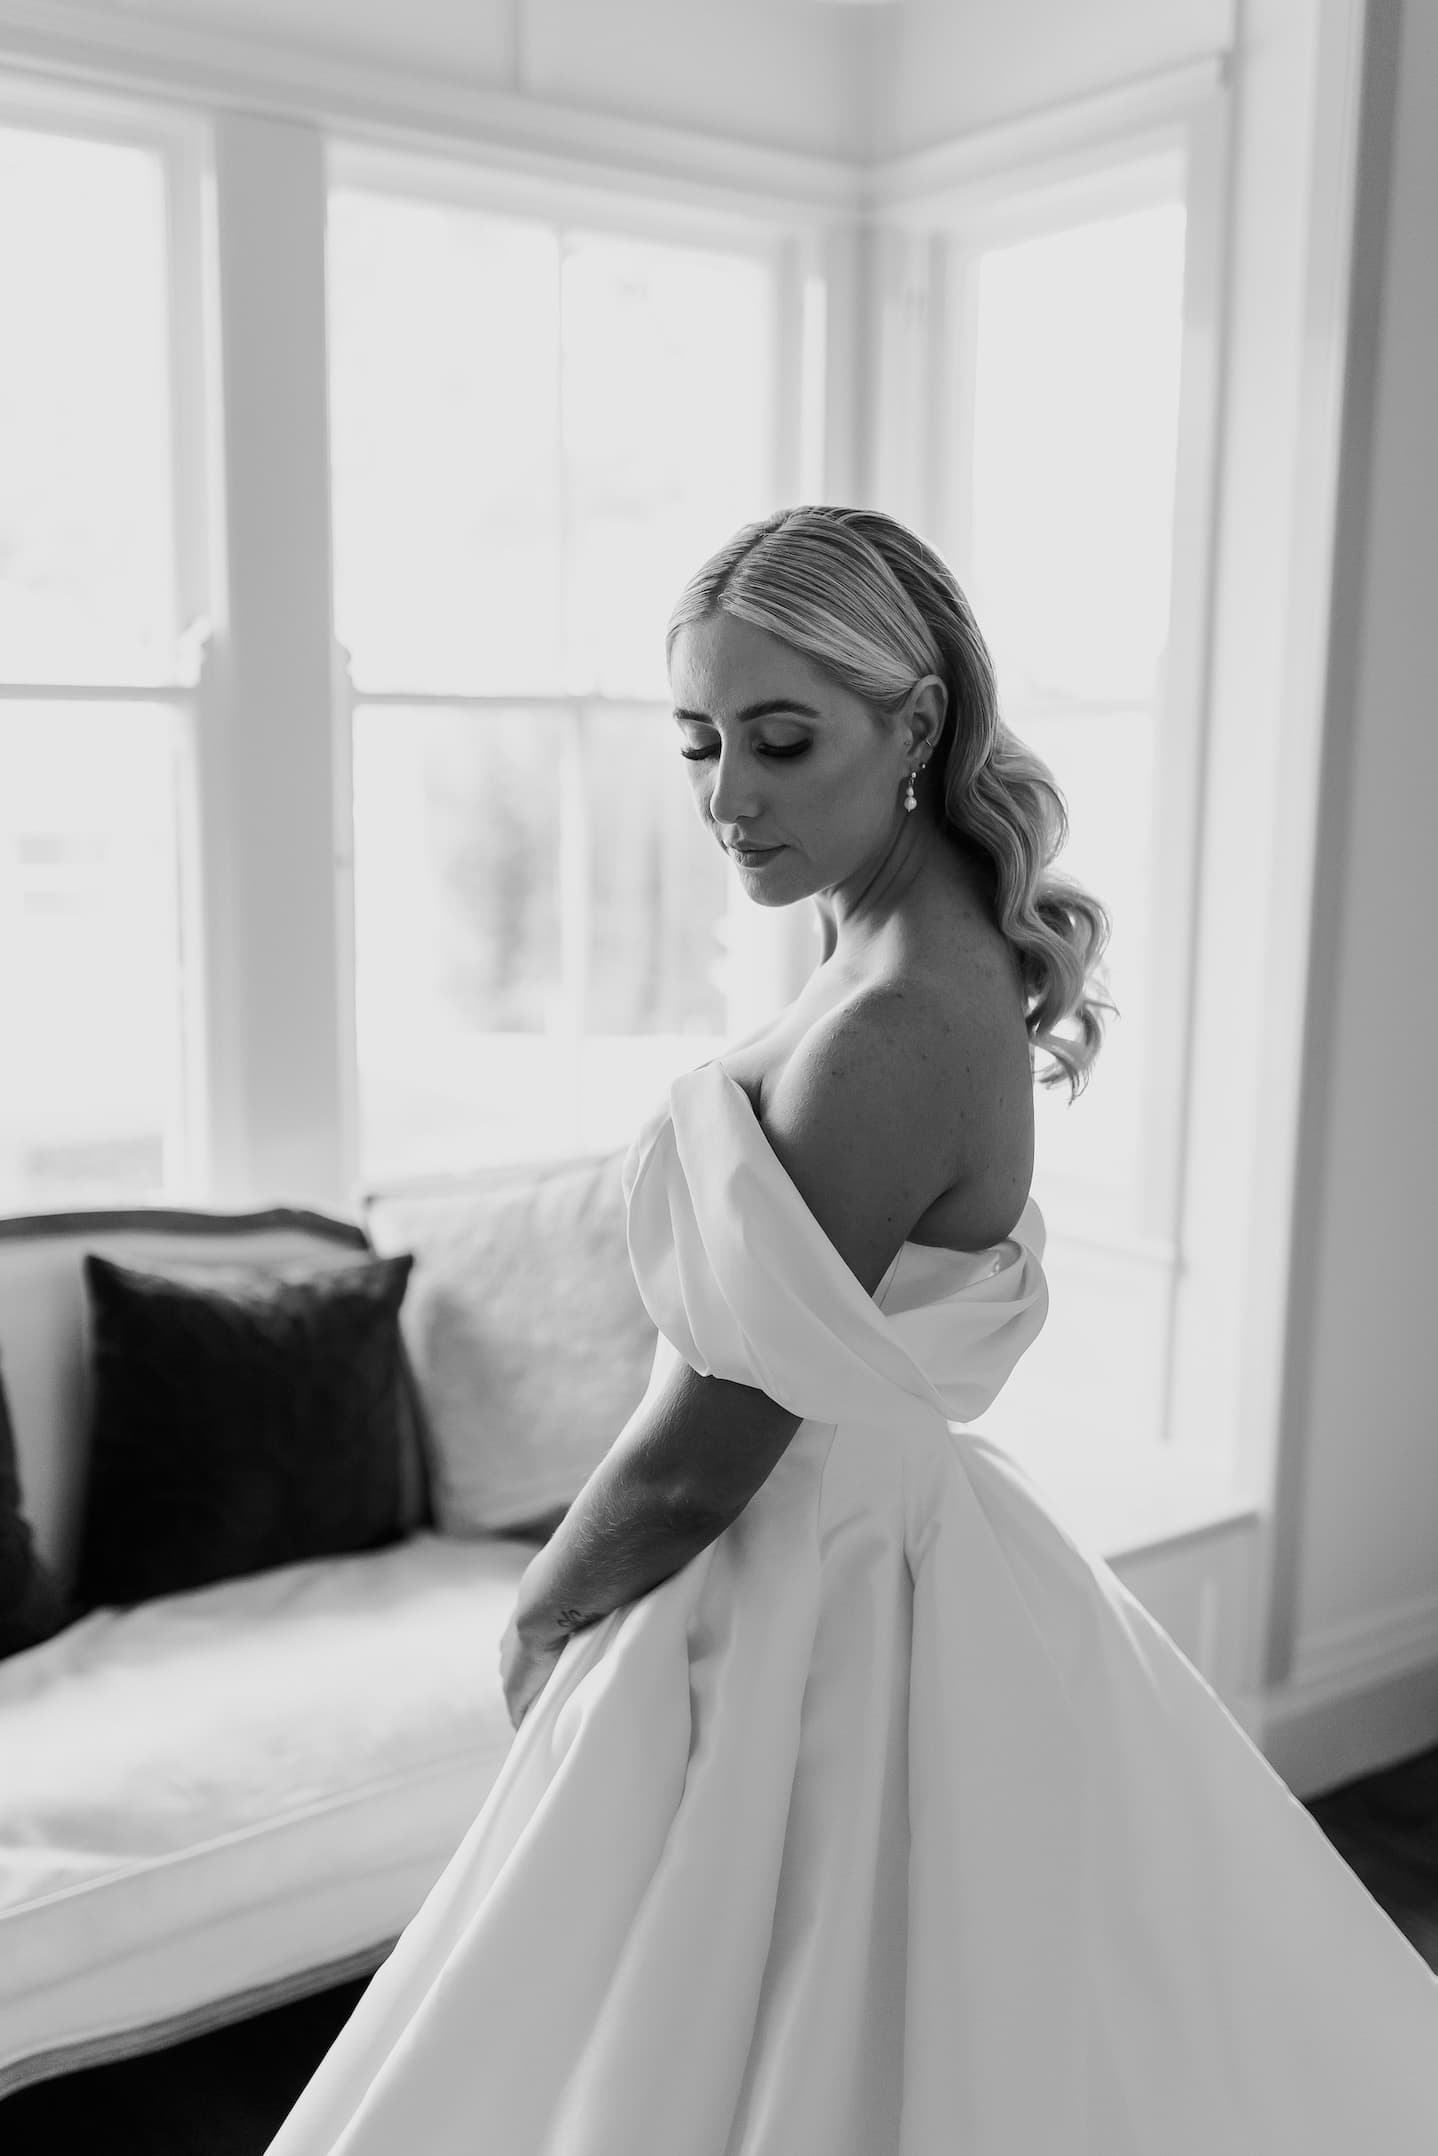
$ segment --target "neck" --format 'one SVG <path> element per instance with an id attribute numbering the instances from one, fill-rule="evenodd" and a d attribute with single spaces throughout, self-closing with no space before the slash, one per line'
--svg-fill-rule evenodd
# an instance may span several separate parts
<path id="1" fill-rule="evenodd" d="M 951 911 L 956 900 L 965 907 L 979 906 L 987 916 L 986 882 L 981 863 L 949 823 L 939 824 L 915 813 L 907 822 L 920 828 L 899 829 L 893 844 L 859 890 L 841 886 L 814 895 L 821 936 L 820 963 L 842 967 L 867 961 L 896 928 L 914 924 L 934 906 Z"/>

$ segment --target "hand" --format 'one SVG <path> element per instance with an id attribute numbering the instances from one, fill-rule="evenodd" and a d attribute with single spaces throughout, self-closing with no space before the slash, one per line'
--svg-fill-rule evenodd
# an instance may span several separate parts
<path id="1" fill-rule="evenodd" d="M 520 1633 L 513 1612 L 500 1645 L 501 1677 L 507 1709 L 513 1726 L 517 1731 L 528 1708 L 544 1687 L 567 1642 L 567 1636 L 548 1646 L 541 1646 Z"/>

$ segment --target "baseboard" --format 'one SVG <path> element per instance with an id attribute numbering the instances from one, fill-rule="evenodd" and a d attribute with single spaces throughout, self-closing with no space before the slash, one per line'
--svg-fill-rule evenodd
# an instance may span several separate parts
<path id="1" fill-rule="evenodd" d="M 1438 1744 L 1438 1598 L 1424 1597 L 1422 1601 L 1321 1635 L 1302 1657 L 1291 1679 L 1268 1688 L 1263 1697 L 1261 1747 L 1276 1770 L 1299 1798 L 1318 1796 L 1349 1781 L 1388 1767 Z"/>

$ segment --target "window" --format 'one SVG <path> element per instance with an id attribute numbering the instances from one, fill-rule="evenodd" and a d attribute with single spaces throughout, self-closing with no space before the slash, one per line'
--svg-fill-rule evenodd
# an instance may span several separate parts
<path id="1" fill-rule="evenodd" d="M 1184 428 L 1206 423 L 1185 372 L 1189 212 L 1181 152 L 1124 164 L 1119 156 L 1089 186 L 996 192 L 950 235 L 947 264 L 949 340 L 941 360 L 951 396 L 944 545 L 995 659 L 1003 718 L 1052 768 L 1070 810 L 1070 835 L 1056 865 L 1083 880 L 1109 907 L 1108 990 L 1117 1006 L 1089 1087 L 1071 1106 L 1067 1087 L 1036 1087 L 1036 1190 L 1050 1230 L 1051 1321 L 985 1425 L 1032 1461 L 1109 1453 L 1127 1443 L 1150 1445 L 1162 1436 L 1176 1249 L 1181 1042 L 1173 1025 L 1190 936 L 1173 869 L 1186 858 L 1197 802 L 1182 780 L 1198 715 L 1194 685 L 1169 671 L 1174 613 L 1201 604 L 1194 555 L 1175 544 L 1189 510 L 1182 498 Z M 1123 1356 L 1097 1353 L 1102 1339 L 1123 1338 Z"/>
<path id="2" fill-rule="evenodd" d="M 1120 1016 L 1110 1024 L 1094 1083 L 1071 1113 L 1064 1093 L 1040 1089 L 1042 1168 L 1134 1233 L 1142 1227 L 1143 992 L 1148 959 L 1155 731 L 1161 720 L 1162 676 L 1169 616 L 1182 316 L 1184 209 L 1177 201 L 1085 222 L 977 253 L 967 594 L 995 658 L 1004 718 L 1051 766 L 1068 800 L 1072 829 L 1059 863 L 1102 896 L 1114 920 L 1107 965 Z"/>
<path id="3" fill-rule="evenodd" d="M 471 200 L 335 178 L 327 238 L 336 632 L 350 658 L 353 709 L 354 927 L 361 1176 L 371 1183 L 620 1142 L 669 1070 L 700 1059 L 732 1029 L 726 949 L 739 880 L 694 816 L 668 713 L 663 627 L 686 578 L 738 525 L 775 507 L 776 263 L 771 243 L 726 244 L 510 214 Z"/>
<path id="4" fill-rule="evenodd" d="M 103 138 L 0 123 L 0 281 L 7 323 L 0 344 L 0 841 L 0 998 L 7 1025 L 0 1089 L 0 1204 L 14 1210 L 158 1196 L 180 1176 L 184 1142 L 178 819 L 186 711 L 179 661 L 171 440 L 167 157 L 145 139 Z"/>

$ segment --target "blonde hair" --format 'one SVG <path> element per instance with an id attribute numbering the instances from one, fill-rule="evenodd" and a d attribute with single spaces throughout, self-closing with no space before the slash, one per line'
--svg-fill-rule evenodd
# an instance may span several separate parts
<path id="1" fill-rule="evenodd" d="M 947 708 L 933 754 L 941 818 L 980 851 L 992 869 L 996 921 L 1018 957 L 1032 1054 L 1040 1048 L 1054 1060 L 1038 1082 L 1070 1085 L 1070 1102 L 1083 1090 L 1103 1039 L 1102 1010 L 1118 1011 L 1110 999 L 1090 992 L 1091 976 L 1109 986 L 1102 960 L 1111 936 L 1111 918 L 1099 900 L 1051 863 L 1068 838 L 1067 804 L 1049 766 L 1014 735 L 999 715 L 994 666 L 965 595 L 944 560 L 912 531 L 882 512 L 826 505 L 787 508 L 745 525 L 690 578 L 672 611 L 666 633 L 666 656 L 680 627 L 719 612 L 767 631 L 808 657 L 887 722 L 923 676 L 936 675 L 947 685 Z M 1058 1030 L 1071 1019 L 1076 1032 L 1068 1038 Z"/>

